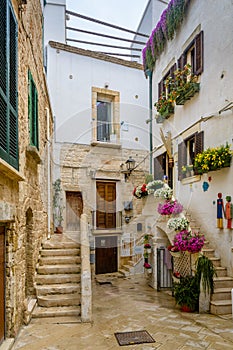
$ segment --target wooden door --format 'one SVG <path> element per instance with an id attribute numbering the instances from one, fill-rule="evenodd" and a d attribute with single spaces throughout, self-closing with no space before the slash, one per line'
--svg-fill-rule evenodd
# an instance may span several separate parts
<path id="1" fill-rule="evenodd" d="M 96 255 L 95 266 L 96 274 L 102 274 L 116 272 L 118 268 L 118 261 L 117 254 L 118 256 L 117 241 L 117 236 L 106 237 L 102 236 L 103 237 L 96 237 L 95 242 L 96 247 L 95 248 L 95 257 Z"/>
<path id="2" fill-rule="evenodd" d="M 0 343 L 2 342 L 4 338 L 5 326 L 5 267 L 4 269 L 5 260 L 4 253 L 5 249 L 4 236 L 5 228 L 2 226 L 0 226 Z"/>
<path id="3" fill-rule="evenodd" d="M 81 215 L 83 211 L 83 205 L 82 196 L 81 192 L 66 192 L 66 230 L 69 231 L 76 231 L 80 230 L 80 221 Z"/>
<path id="4" fill-rule="evenodd" d="M 96 227 L 100 229 L 106 229 L 115 228 L 116 226 L 116 184 L 112 182 L 97 182 L 96 187 L 97 187 L 96 200 Z"/>

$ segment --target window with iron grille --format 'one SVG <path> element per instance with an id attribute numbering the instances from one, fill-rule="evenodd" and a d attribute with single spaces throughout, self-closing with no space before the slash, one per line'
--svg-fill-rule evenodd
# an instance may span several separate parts
<path id="1" fill-rule="evenodd" d="M 9 0 L 1 0 L 0 3 L 0 157 L 15 168 L 18 169 L 18 107 L 17 92 L 18 88 L 17 77 L 17 41 L 18 31 L 16 19 L 11 4 Z"/>
<path id="2" fill-rule="evenodd" d="M 28 111 L 29 125 L 30 145 L 34 146 L 38 149 L 39 149 L 38 128 L 38 95 L 37 90 L 30 71 L 28 73 L 29 88 L 28 101 Z"/>

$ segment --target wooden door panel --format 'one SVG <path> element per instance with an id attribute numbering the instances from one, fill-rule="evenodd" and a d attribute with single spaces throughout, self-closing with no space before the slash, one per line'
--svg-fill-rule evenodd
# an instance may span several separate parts
<path id="1" fill-rule="evenodd" d="M 83 207 L 82 194 L 79 192 L 66 192 L 66 227 L 67 231 L 75 231 L 80 230 L 80 218 L 83 211 Z"/>
<path id="2" fill-rule="evenodd" d="M 5 328 L 4 330 L 5 316 L 5 296 L 4 298 L 5 290 L 5 274 L 4 267 L 5 261 L 4 253 L 5 247 L 4 238 L 4 234 L 5 228 L 1 226 L 0 227 L 0 344 L 3 340 L 4 338 L 4 334 Z"/>
<path id="3" fill-rule="evenodd" d="M 96 245 L 95 251 L 96 259 L 96 274 L 100 274 L 116 272 L 117 270 L 117 239 L 116 235 L 111 237 L 96 237 L 95 243 Z"/>
<path id="4" fill-rule="evenodd" d="M 97 188 L 96 205 L 97 210 L 96 213 L 96 224 L 97 228 L 107 229 L 110 228 L 115 228 L 116 226 L 116 185 L 115 183 L 107 182 L 97 182 L 96 187 Z"/>

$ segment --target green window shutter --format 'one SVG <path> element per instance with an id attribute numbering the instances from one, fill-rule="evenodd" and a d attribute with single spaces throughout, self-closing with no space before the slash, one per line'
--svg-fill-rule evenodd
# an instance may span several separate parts
<path id="1" fill-rule="evenodd" d="M 32 77 L 30 70 L 28 74 L 29 84 L 28 105 L 28 113 L 29 125 L 30 141 L 30 145 L 37 147 L 38 150 L 39 148 L 38 125 L 38 95 L 35 84 Z"/>
<path id="2" fill-rule="evenodd" d="M 17 96 L 17 74 L 18 76 L 17 67 L 17 24 L 14 13 L 9 1 L 5 0 L 1 0 L 0 3 L 0 78 L 0 157 L 18 170 L 18 124 L 17 103 L 18 105 Z"/>

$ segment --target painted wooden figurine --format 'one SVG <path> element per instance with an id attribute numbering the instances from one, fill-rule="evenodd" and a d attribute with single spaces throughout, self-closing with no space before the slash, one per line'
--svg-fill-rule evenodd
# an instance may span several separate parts
<path id="1" fill-rule="evenodd" d="M 224 215 L 225 216 L 224 210 L 224 206 L 222 197 L 222 193 L 218 193 L 217 206 L 217 228 L 223 229 L 223 213 Z"/>
<path id="2" fill-rule="evenodd" d="M 227 202 L 225 208 L 225 217 L 227 221 L 227 228 L 230 229 L 232 228 L 232 224 L 233 210 L 233 204 L 231 202 L 231 196 L 226 196 L 226 200 Z"/>

